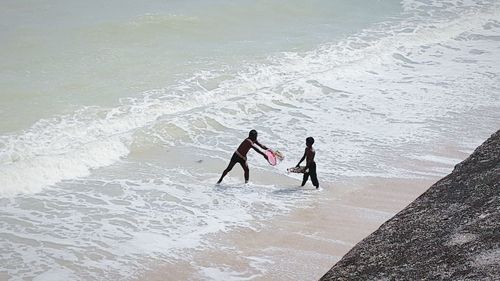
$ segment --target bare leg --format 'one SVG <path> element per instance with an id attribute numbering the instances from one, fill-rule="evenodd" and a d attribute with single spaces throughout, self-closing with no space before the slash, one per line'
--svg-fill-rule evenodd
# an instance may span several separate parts
<path id="1" fill-rule="evenodd" d="M 249 179 L 249 170 L 247 162 L 244 162 L 244 164 L 240 162 L 241 165 L 244 171 L 245 184 L 246 183 L 248 183 Z"/>
<path id="2" fill-rule="evenodd" d="M 220 184 L 225 176 L 226 176 L 228 172 L 232 170 L 232 169 L 236 163 L 237 162 L 231 161 L 227 167 L 223 172 L 220 178 L 217 183 L 218 184 Z"/>

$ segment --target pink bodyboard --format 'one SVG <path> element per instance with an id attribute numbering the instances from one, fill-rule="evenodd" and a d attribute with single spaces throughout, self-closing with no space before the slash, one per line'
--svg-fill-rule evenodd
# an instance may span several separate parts
<path id="1" fill-rule="evenodd" d="M 269 149 L 265 151 L 266 156 L 268 157 L 268 161 L 270 165 L 275 166 L 277 163 L 276 155 L 275 154 L 272 150 Z"/>

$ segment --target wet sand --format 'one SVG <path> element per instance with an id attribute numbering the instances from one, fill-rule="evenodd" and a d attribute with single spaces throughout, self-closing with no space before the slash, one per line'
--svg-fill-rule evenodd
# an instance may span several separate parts
<path id="1" fill-rule="evenodd" d="M 253 229 L 246 228 L 234 229 L 226 233 L 220 233 L 208 238 L 212 246 L 208 249 L 184 253 L 190 258 L 166 263 L 157 262 L 151 271 L 139 276 L 139 280 L 317 280 L 357 243 L 376 229 L 385 221 L 402 209 L 420 195 L 438 179 L 389 179 L 364 177 L 343 183 L 325 184 L 317 192 L 309 182 L 305 187 L 294 187 L 289 189 L 308 189 L 314 195 L 308 207 L 295 210 L 286 215 L 278 216 L 269 221 L 261 222 Z"/>

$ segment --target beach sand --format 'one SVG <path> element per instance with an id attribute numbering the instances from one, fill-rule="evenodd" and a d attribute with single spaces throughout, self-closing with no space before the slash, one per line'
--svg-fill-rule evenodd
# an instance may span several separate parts
<path id="1" fill-rule="evenodd" d="M 308 207 L 295 210 L 286 215 L 278 216 L 253 229 L 241 228 L 214 235 L 208 239 L 212 245 L 211 249 L 186 253 L 190 258 L 188 262 L 184 259 L 167 263 L 157 263 L 152 266 L 153 270 L 139 276 L 138 280 L 317 280 L 357 243 L 376 229 L 385 221 L 402 209 L 420 195 L 438 179 L 390 179 L 365 177 L 344 183 L 331 183 L 323 184 L 321 189 L 316 191 L 310 182 L 304 187 L 295 187 L 299 189 L 307 189 L 318 194 L 315 199 Z"/>

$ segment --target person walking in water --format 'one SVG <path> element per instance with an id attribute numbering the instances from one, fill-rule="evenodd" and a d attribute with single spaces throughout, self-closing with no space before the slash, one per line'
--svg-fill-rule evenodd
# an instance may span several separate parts
<path id="1" fill-rule="evenodd" d="M 299 167 L 303 160 L 306 159 L 306 165 L 302 183 L 301 186 L 305 185 L 310 175 L 312 183 L 316 188 L 317 190 L 319 187 L 319 183 L 317 178 L 316 169 L 316 164 L 314 160 L 315 155 L 315 151 L 313 147 L 312 146 L 314 143 L 314 139 L 313 137 L 310 137 L 306 138 L 306 146 L 305 151 L 303 156 L 300 160 L 296 167 Z"/>
<path id="2" fill-rule="evenodd" d="M 220 178 L 216 184 L 220 184 L 229 171 L 231 171 L 235 164 L 238 163 L 241 165 L 244 171 L 245 183 L 248 183 L 249 177 L 249 170 L 247 162 L 247 158 L 246 156 L 251 147 L 260 154 L 267 160 L 269 158 L 261 150 L 256 147 L 256 145 L 267 151 L 267 147 L 258 142 L 257 137 L 258 134 L 256 130 L 251 130 L 248 137 L 242 142 L 232 156 L 229 164 L 222 174 Z"/>

